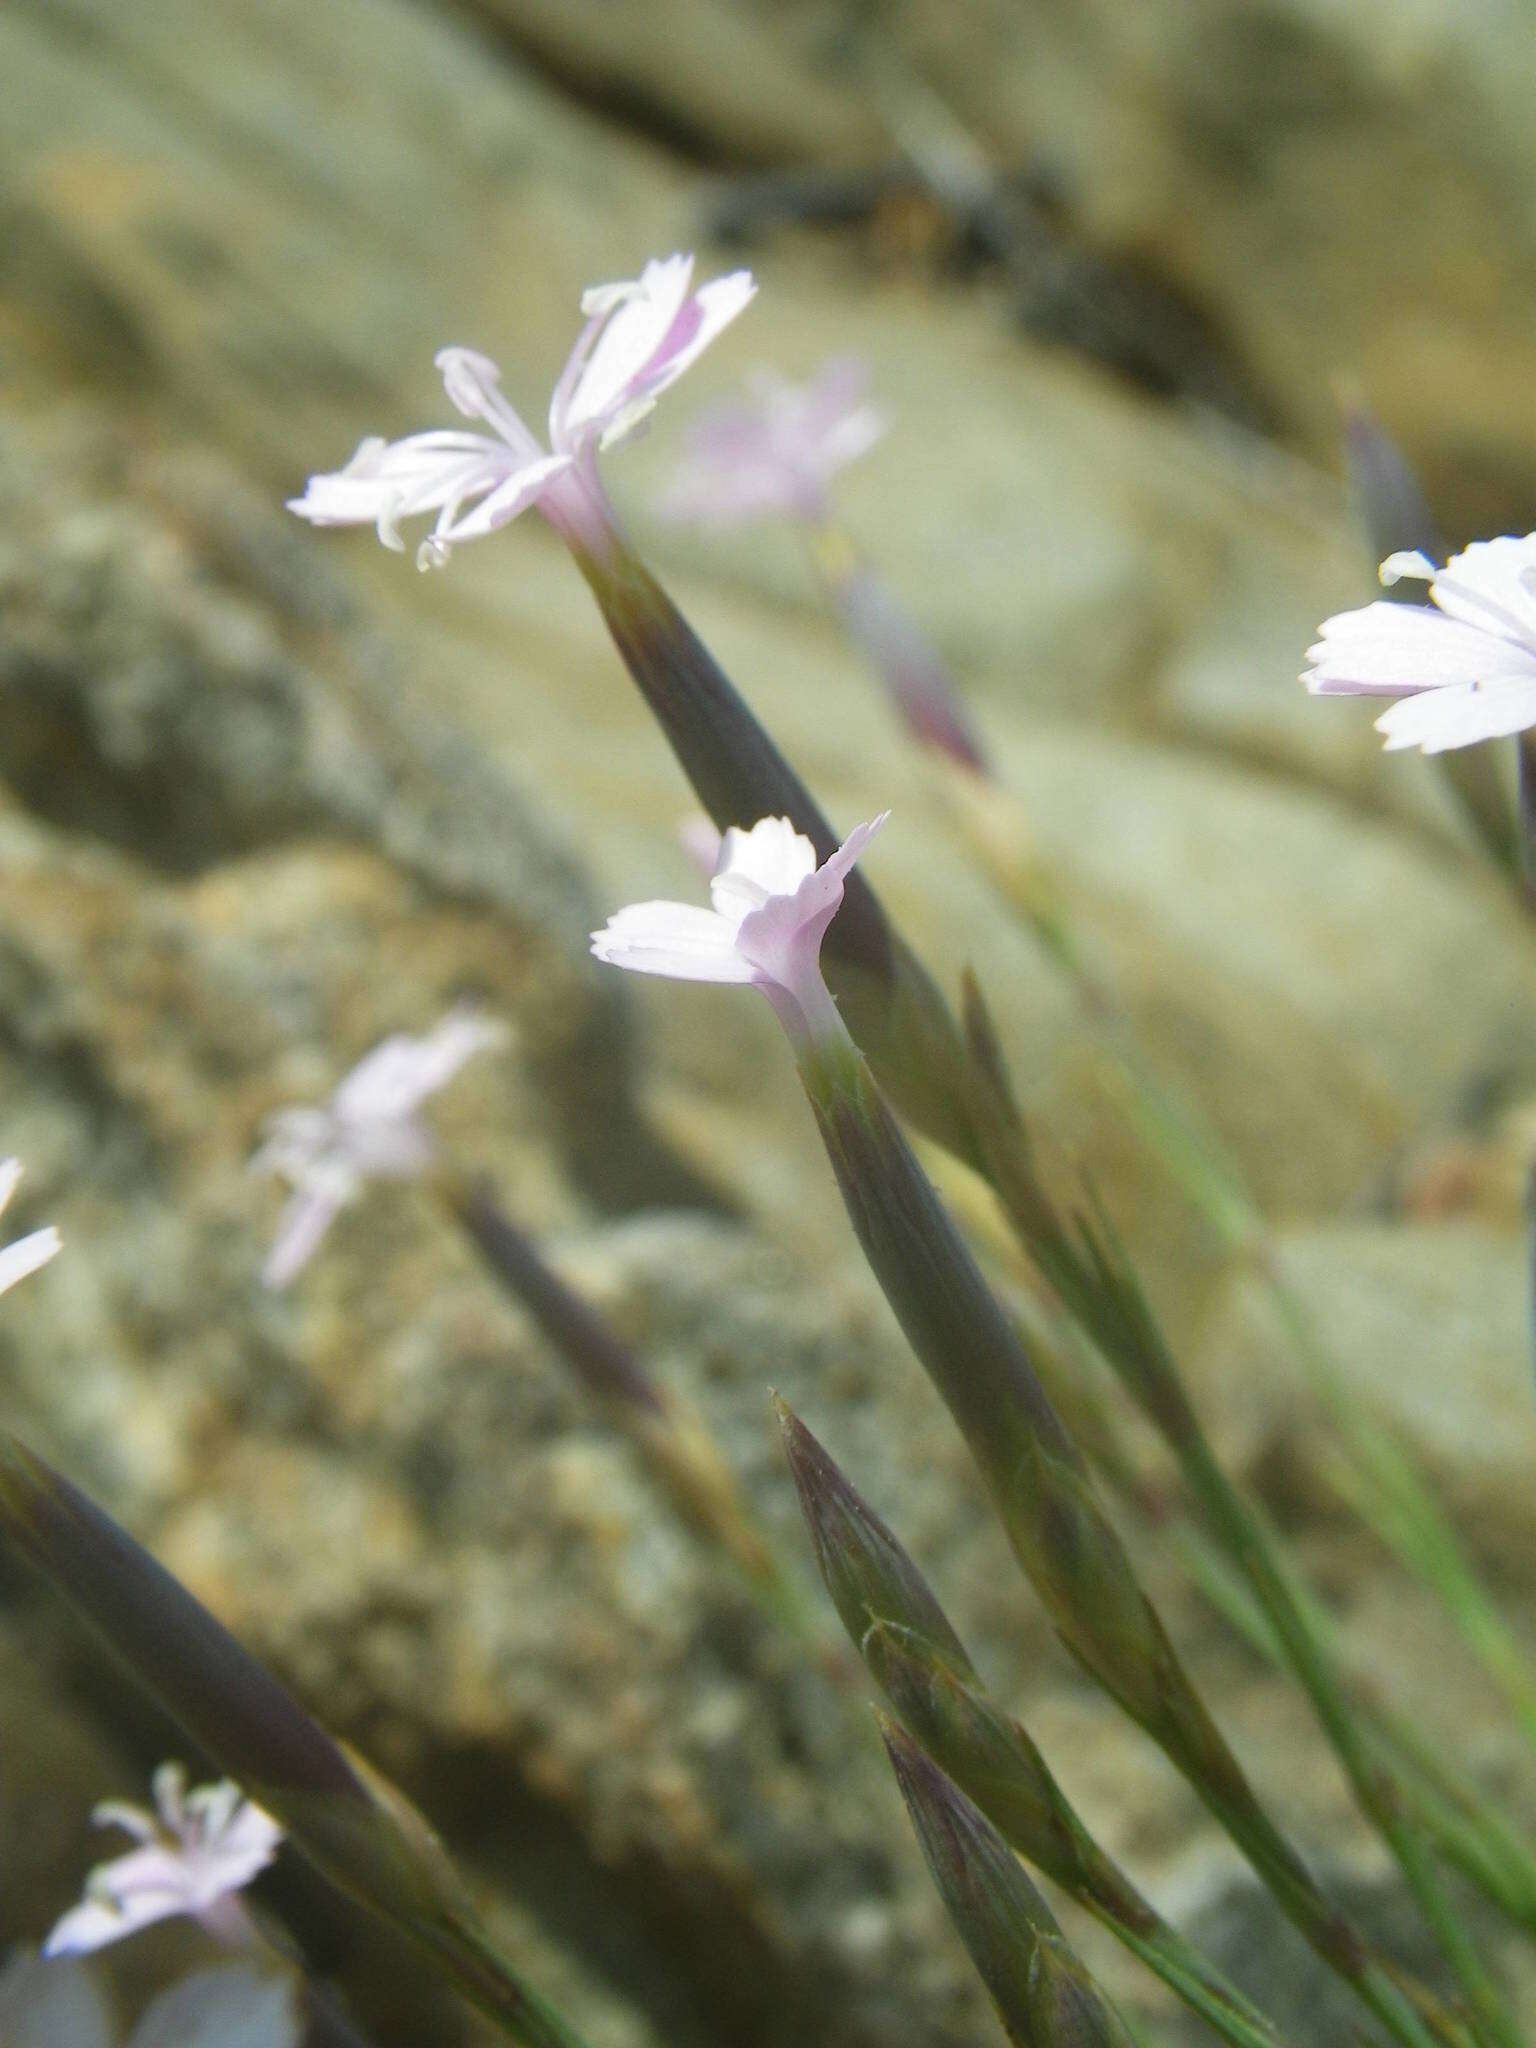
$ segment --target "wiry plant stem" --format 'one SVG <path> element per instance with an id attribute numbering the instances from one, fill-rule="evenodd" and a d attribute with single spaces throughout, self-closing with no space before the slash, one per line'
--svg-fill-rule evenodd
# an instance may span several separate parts
<path id="1" fill-rule="evenodd" d="M 960 1239 L 851 1040 L 798 1045 L 796 1058 L 854 1229 L 906 1334 L 963 1432 L 998 1508 L 1012 1547 L 1063 1641 L 1114 1700 L 1156 1740 L 1244 1852 L 1313 1947 L 1407 2048 L 1456 2039 L 1458 2030 L 1427 1991 L 1406 1991 L 1393 1971 L 1324 1896 L 1256 1796 L 1189 1680 L 1088 1480 L 1086 1466 L 1055 1413 L 1014 1329 Z M 992 1152 L 995 1167 L 1012 1170 L 1005 1152 Z"/>
<path id="2" fill-rule="evenodd" d="M 816 1634 L 789 1579 L 785 1576 L 740 1492 L 728 1463 L 701 1417 L 676 1395 L 653 1380 L 631 1348 L 549 1264 L 529 1237 L 511 1219 L 486 1180 L 441 1173 L 437 1185 L 446 1209 L 472 1242 L 495 1279 L 532 1318 L 576 1378 L 614 1424 L 633 1440 L 679 1515 L 728 1559 L 773 1617 L 803 1633 Z"/>

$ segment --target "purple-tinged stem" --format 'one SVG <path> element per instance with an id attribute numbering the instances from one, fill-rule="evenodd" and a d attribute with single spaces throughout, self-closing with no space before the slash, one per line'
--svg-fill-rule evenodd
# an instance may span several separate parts
<path id="1" fill-rule="evenodd" d="M 841 529 L 824 523 L 808 532 L 812 558 L 830 604 L 848 635 L 880 679 L 903 725 L 915 740 L 975 774 L 990 778 L 991 766 L 966 711 L 953 677 L 936 649 L 897 602 L 888 585 L 858 553 Z"/>
<path id="2" fill-rule="evenodd" d="M 509 1217 L 486 1179 L 442 1176 L 438 1185 L 447 1209 L 477 1249 L 494 1278 L 531 1317 L 583 1387 L 601 1404 L 612 1421 L 633 1439 L 686 1523 L 719 1547 L 780 1620 L 801 1621 L 798 1603 L 743 1499 L 728 1464 L 703 1421 L 688 1405 L 651 1378 L 631 1348 L 546 1262 L 535 1244 Z"/>

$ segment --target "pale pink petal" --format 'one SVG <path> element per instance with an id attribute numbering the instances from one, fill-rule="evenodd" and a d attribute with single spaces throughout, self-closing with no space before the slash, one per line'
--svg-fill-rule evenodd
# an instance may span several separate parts
<path id="1" fill-rule="evenodd" d="M 825 516 L 827 487 L 833 475 L 873 446 L 885 430 L 885 416 L 864 401 L 866 371 L 857 357 L 830 359 L 806 385 L 794 385 L 773 372 L 759 371 L 752 381 L 750 398 L 715 407 L 703 415 L 692 431 L 686 458 L 660 507 L 666 517 L 702 522 L 742 522 L 766 516 L 818 518 Z"/>
<path id="2" fill-rule="evenodd" d="M 452 1010 L 420 1040 L 416 1080 L 423 1098 L 439 1091 L 450 1082 L 470 1059 L 482 1051 L 501 1049 L 509 1042 L 510 1032 L 501 1020 L 485 1016 L 467 1002 Z"/>
<path id="3" fill-rule="evenodd" d="M 413 1113 L 426 1099 L 446 1086 L 477 1052 L 506 1043 L 506 1026 L 481 1016 L 465 1004 L 448 1013 L 426 1036 L 394 1033 L 370 1051 L 338 1085 L 332 1103 L 334 1114 L 351 1125 L 394 1121 Z"/>
<path id="4" fill-rule="evenodd" d="M 487 535 L 507 524 L 539 500 L 550 480 L 571 468 L 571 458 L 565 454 L 535 458 L 505 477 L 465 515 L 439 521 L 432 538 L 438 543 L 450 545 Z"/>
<path id="5" fill-rule="evenodd" d="M 1387 751 L 1418 747 L 1426 753 L 1437 753 L 1487 739 L 1508 736 L 1536 725 L 1536 670 L 1528 674 L 1508 675 L 1482 682 L 1453 685 L 1401 699 L 1376 720 L 1376 729 L 1383 734 Z"/>
<path id="6" fill-rule="evenodd" d="M 179 1836 L 186 1828 L 186 1806 L 188 1779 L 185 1764 L 171 1759 L 157 1767 L 152 1776 L 151 1789 L 161 1826 Z"/>
<path id="7" fill-rule="evenodd" d="M 174 1914 L 180 1910 L 179 1902 L 169 1899 L 156 1904 L 144 1899 L 136 1901 L 132 1912 L 125 1911 L 108 1901 L 88 1898 L 62 1916 L 46 1939 L 41 1953 L 48 1958 L 88 1954 Z"/>
<path id="8" fill-rule="evenodd" d="M 1310 668 L 1302 678 L 1314 694 L 1399 694 L 1473 681 L 1495 670 L 1502 673 L 1528 665 L 1536 674 L 1536 652 L 1525 653 L 1475 626 L 1449 618 L 1428 607 L 1379 600 L 1366 607 L 1329 618 L 1320 626 L 1320 640 L 1307 651 Z"/>
<path id="9" fill-rule="evenodd" d="M 699 981 L 750 983 L 755 977 L 754 968 L 737 953 L 735 922 L 700 907 L 664 901 L 652 901 L 630 906 L 615 914 L 603 930 L 592 933 L 592 951 L 599 960 L 637 972 Z"/>
<path id="10" fill-rule="evenodd" d="M 283 1829 L 262 1808 L 237 1794 L 233 1812 L 219 1828 L 216 1843 L 211 1846 L 210 1855 L 217 1868 L 223 1890 L 239 1889 L 271 1863 L 283 1839 Z"/>
<path id="11" fill-rule="evenodd" d="M 264 1285 L 279 1291 L 290 1284 L 314 1254 L 344 1204 L 342 1198 L 332 1189 L 309 1187 L 298 1189 L 285 1204 L 273 1243 L 261 1272 Z"/>
<path id="12" fill-rule="evenodd" d="M 756 288 L 748 272 L 739 272 L 710 282 L 689 296 L 693 257 L 680 255 L 649 262 L 634 285 L 598 287 L 584 296 L 583 307 L 591 315 L 557 385 L 551 407 L 551 439 L 556 448 L 573 448 L 586 437 L 609 447 L 633 432 L 647 415 L 657 396 L 675 382 L 751 299 Z"/>
<path id="13" fill-rule="evenodd" d="M 189 1884 L 180 1858 L 162 1845 L 149 1845 L 91 1872 L 83 1901 L 60 1919 L 43 1943 L 44 1956 L 85 1953 L 122 1938 L 159 1921 L 189 1910 Z"/>
<path id="14" fill-rule="evenodd" d="M 408 1033 L 392 1033 L 374 1047 L 339 1082 L 331 1100 L 331 1118 L 320 1112 L 328 1132 L 334 1117 L 351 1124 L 396 1117 L 418 1106 L 423 1092 L 418 1082 L 419 1041 Z"/>
<path id="15" fill-rule="evenodd" d="M 723 838 L 718 869 L 711 882 L 711 898 L 717 912 L 737 920 L 775 895 L 791 895 L 816 868 L 816 856 L 811 840 L 798 833 L 786 817 L 760 819 L 748 832 L 732 826 Z"/>
<path id="16" fill-rule="evenodd" d="M 304 497 L 288 501 L 290 510 L 320 526 L 374 523 L 383 543 L 398 552 L 405 546 L 399 532 L 400 520 L 448 507 L 451 513 L 466 500 L 496 489 L 518 460 L 502 441 L 461 433 L 429 433 L 389 445 L 376 440 L 363 443 L 344 472 L 310 477 Z"/>
<path id="17" fill-rule="evenodd" d="M 670 386 L 697 360 L 727 326 L 735 320 L 756 295 L 757 285 L 750 272 L 741 270 L 711 281 L 699 289 L 689 304 L 680 310 L 647 372 L 645 381 L 653 394 Z"/>
<path id="18" fill-rule="evenodd" d="M 583 302 L 605 321 L 589 348 L 559 420 L 551 424 L 557 443 L 608 417 L 634 395 L 634 389 L 672 329 L 687 300 L 693 265 L 692 256 L 679 254 L 666 259 L 651 259 L 633 287 L 597 287 Z"/>
<path id="19" fill-rule="evenodd" d="M 815 969 L 824 932 L 841 904 L 845 877 L 889 815 L 888 811 L 855 828 L 825 864 L 799 882 L 792 893 L 771 895 L 763 906 L 744 917 L 737 933 L 737 946 L 760 969 L 795 992 L 808 965 Z"/>

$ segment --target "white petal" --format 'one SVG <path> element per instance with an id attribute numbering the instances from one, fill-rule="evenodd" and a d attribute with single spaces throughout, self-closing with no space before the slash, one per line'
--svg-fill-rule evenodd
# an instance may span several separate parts
<path id="1" fill-rule="evenodd" d="M 47 1937 L 42 1952 L 46 1956 L 87 1953 L 189 1909 L 189 1886 L 180 1860 L 163 1847 L 150 1846 L 90 1872 L 82 1902 L 61 1917 Z"/>
<path id="2" fill-rule="evenodd" d="M 1377 730 L 1383 733 L 1387 751 L 1419 746 L 1425 753 L 1436 753 L 1525 730 L 1536 724 L 1536 674 L 1522 674 L 1424 692 L 1396 703 L 1376 721 Z"/>
<path id="3" fill-rule="evenodd" d="M 1431 584 L 1431 597 L 1444 613 L 1536 651 L 1536 537 L 1535 533 L 1518 539 L 1508 536 L 1474 544 L 1449 560 Z"/>
<path id="4" fill-rule="evenodd" d="M 61 1248 L 61 1240 L 57 1230 L 50 1225 L 0 1250 L 0 1295 L 53 1258 Z"/>
<path id="5" fill-rule="evenodd" d="M 408 437 L 398 443 L 365 442 L 344 471 L 310 477 L 303 497 L 288 501 L 289 509 L 319 526 L 375 524 L 385 544 L 398 550 L 403 545 L 398 534 L 398 521 L 495 489 L 517 459 L 501 440 L 462 433 L 434 433 Z"/>
<path id="6" fill-rule="evenodd" d="M 711 885 L 711 897 L 721 914 L 741 916 L 774 895 L 791 895 L 816 868 L 816 854 L 811 840 L 798 832 L 787 817 L 760 818 L 747 832 L 733 826 L 724 836 L 719 867 Z"/>
<path id="7" fill-rule="evenodd" d="M 185 1827 L 188 1778 L 186 1766 L 181 1761 L 169 1760 L 156 1767 L 151 1779 L 151 1790 L 162 1825 L 172 1833 L 179 1836 Z"/>
<path id="8" fill-rule="evenodd" d="M 638 972 L 701 981 L 749 983 L 756 977 L 753 969 L 735 950 L 735 922 L 701 907 L 665 901 L 651 901 L 627 907 L 614 915 L 603 930 L 592 933 L 592 952 L 601 961 Z"/>
<path id="9" fill-rule="evenodd" d="M 173 1908 L 151 1916 L 145 1921 L 130 1921 L 114 1907 L 99 1900 L 88 1899 L 63 1914 L 44 1941 L 42 1952 L 45 1958 L 84 1955 L 104 1947 L 158 1918 L 168 1917 Z"/>
<path id="10" fill-rule="evenodd" d="M 1420 550 L 1399 550 L 1390 555 L 1379 565 L 1378 578 L 1383 585 L 1389 587 L 1401 580 L 1407 579 L 1430 582 L 1439 572 L 1437 566 Z"/>
<path id="11" fill-rule="evenodd" d="M 20 1180 L 23 1169 L 19 1159 L 13 1157 L 0 1160 L 0 1214 L 4 1211 Z"/>
<path id="12" fill-rule="evenodd" d="M 1523 659 L 1505 640 L 1428 607 L 1379 602 L 1327 619 L 1320 628 L 1320 639 L 1306 654 L 1312 668 L 1302 679 L 1314 694 L 1399 694 L 1473 681 L 1493 671 L 1507 673 Z M 1529 660 L 1536 674 L 1535 652 Z"/>

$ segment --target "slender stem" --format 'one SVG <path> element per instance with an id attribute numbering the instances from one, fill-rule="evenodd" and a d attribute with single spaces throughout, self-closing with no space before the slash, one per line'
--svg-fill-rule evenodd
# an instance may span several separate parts
<path id="1" fill-rule="evenodd" d="M 1189 1403 L 1175 1365 L 1153 1324 L 1145 1323 L 1133 1339 L 1134 1358 L 1107 1353 L 1174 1452 L 1185 1479 L 1217 1539 L 1252 1586 L 1347 1775 L 1358 1802 L 1393 1851 L 1409 1887 L 1476 2012 L 1483 2037 L 1501 2048 L 1518 2048 L 1519 2035 L 1499 1993 L 1458 1920 L 1391 1771 L 1364 1738 L 1332 1660 L 1296 1601 L 1267 1534 L 1224 1474 Z M 1162 1148 L 1186 1186 L 1196 1191 L 1206 1214 L 1229 1234 L 1253 1225 L 1244 1190 L 1221 1162 L 1213 1163 L 1186 1122 L 1150 1084 L 1139 1092 L 1149 1124 L 1182 1142 L 1165 1142 Z M 1131 1081 L 1140 1086 L 1140 1071 L 1115 1031 L 1112 1036 Z M 1069 962 L 1073 956 L 1064 943 L 1057 954 Z M 1094 1009 L 1112 1016 L 1100 998 Z"/>
<path id="2" fill-rule="evenodd" d="M 1536 1857 L 1446 1750 L 1425 1740 L 1408 1720 L 1375 1696 L 1367 1683 L 1357 1677 L 1352 1682 L 1356 1713 L 1365 1723 L 1370 1738 L 1390 1752 L 1423 1830 L 1440 1852 L 1512 1920 L 1536 1933 Z M 1174 1533 L 1189 1571 L 1209 1599 L 1256 1652 L 1281 1667 L 1285 1654 L 1274 1630 L 1239 1574 L 1197 1525 L 1185 1522 Z M 1302 1581 L 1292 1578 L 1292 1595 L 1306 1608 L 1313 1629 L 1338 1649 L 1331 1619 Z"/>
<path id="3" fill-rule="evenodd" d="M 588 2048 L 584 2038 L 527 1984 L 515 1976 L 481 1934 L 466 1925 L 453 1922 L 429 1931 L 409 1929 L 411 1939 L 441 1966 L 464 1997 L 518 2043 L 520 2048 Z"/>
<path id="4" fill-rule="evenodd" d="M 487 1180 L 444 1171 L 437 1176 L 436 1188 L 447 1213 L 465 1233 L 498 1283 L 531 1317 L 577 1379 L 615 1425 L 633 1440 L 680 1517 L 721 1553 L 776 1622 L 824 1648 L 821 1632 L 774 1554 L 740 1492 L 728 1463 L 700 1415 L 653 1379 L 633 1350 L 545 1260 L 535 1243 L 512 1221 Z"/>
<path id="5" fill-rule="evenodd" d="M 1347 1484 L 1355 1506 L 1381 1540 L 1434 1589 L 1464 1639 L 1501 1691 L 1527 1740 L 1536 1748 L 1536 1678 L 1526 1653 L 1480 1581 L 1463 1548 L 1414 1466 L 1386 1431 L 1367 1417 L 1353 1398 L 1337 1364 L 1320 1341 L 1310 1314 L 1284 1275 L 1278 1246 L 1262 1224 L 1249 1243 L 1253 1264 L 1266 1283 L 1311 1385 L 1348 1441 L 1351 1459 Z"/>
<path id="6" fill-rule="evenodd" d="M 1130 1111 L 1182 1191 L 1232 1252 L 1245 1258 L 1264 1283 L 1314 1391 L 1349 1444 L 1355 1474 L 1354 1505 L 1378 1536 L 1433 1587 L 1469 1646 L 1499 1687 L 1528 1740 L 1536 1748 L 1536 1675 L 1524 1650 L 1476 1575 L 1457 1536 L 1409 1460 L 1385 1432 L 1365 1415 L 1284 1271 L 1279 1247 L 1236 1162 L 1145 1067 L 1120 1004 L 1087 969 L 1060 909 L 1037 882 L 1012 892 L 1028 923 L 1067 979 L 1125 1083 Z M 1536 742 L 1521 736 L 1523 820 L 1536 819 Z"/>
<path id="7" fill-rule="evenodd" d="M 1327 1646 L 1296 1599 L 1261 1520 L 1247 1508 L 1217 1462 L 1191 1411 L 1189 1433 L 1174 1447 L 1187 1480 L 1215 1536 L 1252 1587 L 1283 1648 L 1286 1662 L 1300 1681 L 1348 1777 L 1357 1800 L 1392 1849 L 1410 1889 L 1472 2004 L 1481 2036 L 1503 2048 L 1520 2048 L 1519 2030 L 1445 1894 L 1395 1776 L 1358 1721 Z"/>
<path id="8" fill-rule="evenodd" d="M 1426 1990 L 1411 1997 L 1353 1926 L 1327 1899 L 1258 1798 L 1190 1682 L 1088 1480 L 1086 1465 L 1050 1404 L 1031 1361 L 948 1217 L 854 1047 L 845 1039 L 797 1047 L 801 1074 L 855 1231 L 893 1309 L 971 1448 L 1017 1556 L 1064 1642 L 1114 1700 L 1156 1740 L 1259 1872 L 1276 1899 L 1320 1954 L 1407 2048 L 1459 2039 L 1459 2029 Z M 999 1144 L 991 1160 L 1001 1189 L 1029 1174 L 1011 1175 Z"/>
<path id="9" fill-rule="evenodd" d="M 1536 741 L 1529 730 L 1520 733 L 1517 742 L 1518 778 L 1518 800 L 1517 804 L 1520 844 L 1520 867 L 1528 900 L 1536 886 Z"/>

